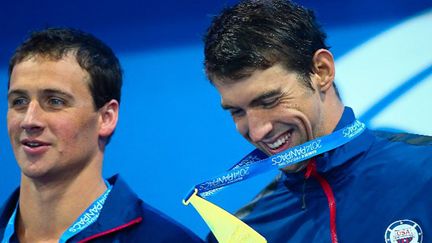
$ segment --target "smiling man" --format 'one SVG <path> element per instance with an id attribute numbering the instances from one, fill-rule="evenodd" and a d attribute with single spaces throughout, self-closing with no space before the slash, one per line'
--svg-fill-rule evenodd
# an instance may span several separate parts
<path id="1" fill-rule="evenodd" d="M 335 66 L 332 54 L 325 42 L 326 36 L 315 19 L 313 12 L 289 1 L 281 0 L 250 0 L 241 2 L 225 10 L 214 18 L 205 37 L 205 69 L 208 77 L 220 94 L 223 109 L 230 112 L 238 130 L 244 138 L 267 155 L 275 157 L 278 165 L 285 158 L 291 159 L 296 156 L 300 158 L 297 163 L 275 168 L 281 170 L 280 175 L 236 215 L 271 242 L 414 242 L 431 241 L 432 227 L 432 197 L 427 193 L 432 185 L 432 170 L 425 170 L 432 166 L 432 138 L 427 136 L 381 132 L 369 130 L 355 118 L 353 110 L 343 105 L 335 85 Z M 314 151 L 307 151 L 306 147 L 297 147 L 307 142 L 314 144 Z M 316 155 L 309 159 L 301 159 L 311 154 Z M 210 234 L 209 241 L 214 241 L 214 237 Z"/>
<path id="2" fill-rule="evenodd" d="M 7 201 L 0 211 L 0 234 L 1 242 L 180 242 L 201 242 L 196 236 L 138 198 L 118 175 L 105 180 L 102 176 L 102 165 L 105 149 L 116 127 L 118 118 L 122 81 L 122 73 L 119 61 L 110 48 L 91 35 L 77 30 L 62 28 L 50 28 L 32 34 L 16 51 L 10 62 L 9 72 L 8 107 L 7 119 L 8 131 L 15 156 L 21 171 L 21 185 Z"/>

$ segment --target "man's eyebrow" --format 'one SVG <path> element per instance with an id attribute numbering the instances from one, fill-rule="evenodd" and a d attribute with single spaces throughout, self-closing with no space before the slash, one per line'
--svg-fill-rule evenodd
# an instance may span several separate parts
<path id="1" fill-rule="evenodd" d="M 23 90 L 18 89 L 14 90 L 10 90 L 7 95 L 8 100 L 11 96 L 15 95 L 17 96 L 28 95 L 26 94 L 28 93 Z"/>
<path id="2" fill-rule="evenodd" d="M 223 110 L 228 110 L 234 108 L 233 106 L 227 105 L 223 103 L 221 103 L 221 106 Z"/>
<path id="3" fill-rule="evenodd" d="M 279 87 L 278 89 L 272 90 L 267 91 L 254 98 L 250 103 L 249 105 L 253 107 L 256 106 L 260 106 L 263 100 L 270 98 L 277 97 L 282 95 L 282 91 Z M 237 107 L 235 107 L 230 105 L 224 104 L 222 101 L 221 105 L 222 109 L 227 110 L 233 109 Z"/>
<path id="4" fill-rule="evenodd" d="M 280 89 L 270 90 L 265 92 L 253 99 L 250 103 L 250 105 L 254 107 L 255 106 L 260 106 L 263 100 L 270 98 L 271 98 L 283 95 L 282 94 L 282 90 L 279 88 Z"/>
<path id="5" fill-rule="evenodd" d="M 51 89 L 45 89 L 39 92 L 44 95 L 60 95 L 68 98 L 73 99 L 73 96 L 69 93 L 58 89 L 54 89 L 50 88 Z M 10 90 L 7 95 L 8 99 L 12 96 L 15 95 L 19 96 L 28 94 L 25 90 L 19 89 L 15 89 L 17 90 Z"/>
<path id="6" fill-rule="evenodd" d="M 73 99 L 73 96 L 69 93 L 58 89 L 54 89 L 50 88 L 51 89 L 43 89 L 41 92 L 42 94 L 47 95 L 59 95 L 67 97 Z"/>

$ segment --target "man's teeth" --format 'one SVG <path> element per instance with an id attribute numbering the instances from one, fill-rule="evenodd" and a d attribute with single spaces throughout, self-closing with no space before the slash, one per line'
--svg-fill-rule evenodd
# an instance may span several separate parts
<path id="1" fill-rule="evenodd" d="M 272 149 L 276 149 L 280 147 L 281 145 L 285 144 L 285 143 L 289 138 L 290 136 L 287 134 L 280 138 L 276 141 L 273 143 L 268 143 L 267 145 Z"/>
<path id="2" fill-rule="evenodd" d="M 37 142 L 27 142 L 26 145 L 30 147 L 36 147 L 41 146 L 41 144 Z"/>

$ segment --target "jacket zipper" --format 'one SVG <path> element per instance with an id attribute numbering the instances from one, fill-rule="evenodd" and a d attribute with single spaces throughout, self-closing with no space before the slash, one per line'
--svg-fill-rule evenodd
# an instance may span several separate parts
<path id="1" fill-rule="evenodd" d="M 306 179 L 310 178 L 310 176 L 314 177 L 320 184 L 326 196 L 330 213 L 330 232 L 332 243 L 336 243 L 338 242 L 337 238 L 336 223 L 336 203 L 332 189 L 327 180 L 318 173 L 316 167 L 316 162 L 314 157 L 308 164 L 306 168 L 305 176 L 305 180 Z M 305 201 L 303 197 L 303 206 L 305 206 Z"/>

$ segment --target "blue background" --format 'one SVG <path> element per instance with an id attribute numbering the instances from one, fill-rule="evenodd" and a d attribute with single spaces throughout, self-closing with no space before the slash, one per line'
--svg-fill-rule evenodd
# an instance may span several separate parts
<path id="1" fill-rule="evenodd" d="M 203 57 L 202 37 L 212 17 L 224 7 L 230 5 L 236 1 L 111 1 L 4 1 L 0 8 L 0 164 L 1 171 L 0 188 L 0 201 L 4 201 L 19 183 L 19 172 L 8 139 L 6 125 L 7 63 L 14 50 L 30 31 L 50 26 L 69 26 L 91 32 L 112 47 L 119 57 L 125 73 L 120 119 L 116 133 L 107 149 L 104 165 L 104 176 L 119 172 L 145 201 L 170 215 L 190 228 L 200 236 L 204 236 L 208 230 L 192 207 L 183 207 L 181 200 L 191 186 L 222 171 L 251 150 L 251 146 L 238 135 L 228 113 L 221 111 L 218 94 L 205 78 L 202 65 Z M 314 9 L 329 37 L 328 42 L 337 61 L 337 82 L 345 104 L 353 107 L 359 116 L 372 127 L 431 134 L 430 122 L 432 115 L 429 107 L 432 103 L 432 51 L 430 43 L 432 36 L 432 2 L 428 0 L 371 1 L 319 1 L 306 0 L 298 2 Z M 220 192 L 210 200 L 233 212 L 254 196 L 275 174 L 267 174 Z"/>

